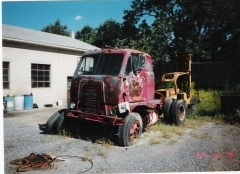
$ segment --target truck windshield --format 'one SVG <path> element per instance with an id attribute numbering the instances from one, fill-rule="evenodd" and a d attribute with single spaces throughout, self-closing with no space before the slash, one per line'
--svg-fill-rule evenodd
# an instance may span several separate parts
<path id="1" fill-rule="evenodd" d="M 96 54 L 92 55 L 88 55 L 83 57 L 80 61 L 75 72 L 75 75 L 108 75 L 117 76 L 120 72 L 123 60 L 123 55 L 121 54 Z"/>

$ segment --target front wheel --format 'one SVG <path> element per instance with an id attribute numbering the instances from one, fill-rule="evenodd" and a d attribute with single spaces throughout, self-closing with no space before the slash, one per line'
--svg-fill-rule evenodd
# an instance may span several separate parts
<path id="1" fill-rule="evenodd" d="M 47 120 L 46 124 L 47 132 L 50 133 L 54 131 L 55 129 L 55 131 L 59 131 L 61 129 L 62 125 L 65 115 L 65 113 L 66 109 L 62 109 L 56 112 Z"/>
<path id="2" fill-rule="evenodd" d="M 185 101 L 181 99 L 179 99 L 181 100 L 177 99 L 173 102 L 172 106 L 171 115 L 172 115 L 173 123 L 174 123 L 179 126 L 180 125 L 182 125 L 186 118 L 186 110 L 187 110 L 186 106 L 187 106 Z"/>
<path id="3" fill-rule="evenodd" d="M 141 116 L 137 113 L 133 113 L 135 112 L 131 113 L 124 119 L 124 125 L 120 126 L 119 125 L 118 132 L 118 141 L 119 145 L 124 146 L 128 146 L 132 145 L 137 142 L 137 141 L 140 137 L 142 132 L 142 129 L 143 125 Z"/>

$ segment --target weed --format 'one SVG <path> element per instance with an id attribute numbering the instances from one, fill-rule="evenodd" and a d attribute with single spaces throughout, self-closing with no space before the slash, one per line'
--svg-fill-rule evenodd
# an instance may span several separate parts
<path id="1" fill-rule="evenodd" d="M 208 132 L 205 132 L 204 134 L 199 137 L 202 139 L 210 139 L 212 137 L 210 137 Z"/>
<path id="2" fill-rule="evenodd" d="M 83 160 L 84 161 L 88 161 L 86 160 L 91 161 L 91 159 L 90 154 L 86 153 L 85 155 L 84 153 Z"/>
<path id="3" fill-rule="evenodd" d="M 107 156 L 106 152 L 100 151 L 98 151 L 96 152 L 98 156 L 100 156 L 104 158 L 108 157 Z"/>
<path id="4" fill-rule="evenodd" d="M 90 152 L 92 150 L 88 147 L 84 147 L 84 148 L 86 152 Z"/>
<path id="5" fill-rule="evenodd" d="M 191 131 L 190 136 L 192 136 L 194 138 L 198 139 L 200 137 L 198 135 L 192 132 Z"/>
<path id="6" fill-rule="evenodd" d="M 96 153 L 97 155 L 102 157 L 106 158 L 107 155 L 105 151 L 104 153 L 103 149 L 102 151 L 101 148 L 97 147 L 95 148 Z M 87 146 L 88 147 L 84 147 L 85 153 L 86 151 L 85 158 L 89 159 L 87 158 L 89 158 L 89 154 L 91 154 L 92 150 L 95 150 L 94 149 L 92 149 L 91 148 Z"/>
<path id="7" fill-rule="evenodd" d="M 173 136 L 168 132 L 164 132 L 163 134 L 163 138 L 169 139 Z"/>
<path id="8" fill-rule="evenodd" d="M 187 128 L 195 129 L 197 127 L 202 125 L 204 121 L 199 119 L 189 118 L 185 120 L 184 127 Z"/>
<path id="9" fill-rule="evenodd" d="M 171 130 L 170 131 L 170 132 L 175 133 L 178 135 L 182 136 L 182 134 L 183 136 L 185 132 L 184 127 L 180 126 L 177 126 L 173 125 Z"/>
<path id="10" fill-rule="evenodd" d="M 65 137 L 63 138 L 70 137 L 71 134 L 70 131 L 69 131 L 65 129 L 64 129 L 60 131 L 59 134 L 59 135 Z"/>
<path id="11" fill-rule="evenodd" d="M 102 144 L 104 147 L 109 148 L 113 145 L 115 144 L 109 139 L 102 138 L 98 140 L 95 142 Z"/>
<path id="12" fill-rule="evenodd" d="M 174 140 L 172 140 L 168 142 L 167 145 L 172 145 L 176 143 L 178 141 Z"/>
<path id="13" fill-rule="evenodd" d="M 14 145 L 10 143 L 11 144 L 8 144 L 4 147 L 10 149 L 11 149 L 15 147 Z"/>
<path id="14" fill-rule="evenodd" d="M 220 108 L 221 104 L 220 97 L 220 92 L 219 92 L 215 90 L 206 90 L 208 91 L 203 90 L 199 90 L 198 92 L 200 101 L 197 105 L 196 113 L 199 115 L 208 115 L 212 116 L 216 114 L 216 113 L 220 113 Z"/>
<path id="15" fill-rule="evenodd" d="M 149 127 L 146 129 L 153 131 L 161 131 L 163 135 L 162 136 L 162 137 L 167 139 L 171 138 L 171 134 L 168 132 L 171 132 L 171 129 L 173 129 L 171 125 L 168 125 L 163 123 L 159 123 L 151 127 Z"/>
<path id="16" fill-rule="evenodd" d="M 152 145 L 160 144 L 161 142 L 160 137 L 155 137 L 151 139 L 150 139 L 149 143 L 152 147 Z"/>
<path id="17" fill-rule="evenodd" d="M 196 133 L 191 132 L 190 135 L 194 138 L 198 139 L 202 139 L 206 140 L 212 138 L 208 135 L 210 134 L 206 132 L 202 135 L 194 134 Z"/>

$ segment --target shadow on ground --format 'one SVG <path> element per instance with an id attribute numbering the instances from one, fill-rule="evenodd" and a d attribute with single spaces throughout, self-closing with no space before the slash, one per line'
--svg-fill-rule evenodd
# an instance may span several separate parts
<path id="1" fill-rule="evenodd" d="M 68 136 L 72 138 L 79 139 L 86 141 L 90 141 L 93 143 L 97 143 L 101 144 L 105 143 L 113 145 L 118 145 L 117 132 L 118 134 L 118 126 L 109 125 L 101 123 L 89 121 L 81 119 L 69 118 L 69 120 L 68 121 L 64 121 L 64 124 L 60 132 L 52 131 L 54 132 L 47 132 L 46 128 L 46 124 L 39 125 L 39 129 L 43 131 L 41 134 L 48 134 L 64 136 Z"/>

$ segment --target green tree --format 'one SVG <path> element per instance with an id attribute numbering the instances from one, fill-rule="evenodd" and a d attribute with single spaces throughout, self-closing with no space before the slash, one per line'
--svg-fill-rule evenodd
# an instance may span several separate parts
<path id="1" fill-rule="evenodd" d="M 96 38 L 96 29 L 93 28 L 87 25 L 85 26 L 79 31 L 77 31 L 75 37 L 80 40 L 87 43 L 92 44 L 95 42 Z"/>
<path id="2" fill-rule="evenodd" d="M 193 53 L 193 61 L 214 61 L 233 60 L 232 56 L 236 60 L 240 52 L 240 10 L 240 1 L 236 0 L 231 0 L 227 1 L 221 0 L 203 0 L 199 1 L 193 0 L 139 0 L 133 0 L 131 7 L 133 9 L 124 11 L 124 20 L 122 28 L 124 28 L 122 35 L 129 37 L 118 41 L 118 44 L 123 45 L 127 45 L 131 47 L 136 48 L 149 53 L 153 57 L 155 68 L 154 68 L 157 84 L 163 73 L 175 70 L 175 53 L 188 51 Z M 154 19 L 150 24 L 148 18 Z M 135 35 L 132 31 L 135 31 Z"/>
<path id="3" fill-rule="evenodd" d="M 119 23 L 114 20 L 111 19 L 107 20 L 96 29 L 96 39 L 93 43 L 93 45 L 98 46 L 96 47 L 101 47 L 105 45 L 112 46 L 110 47 L 115 47 L 117 43 L 118 39 L 121 39 L 121 27 L 120 23 Z"/>
<path id="4" fill-rule="evenodd" d="M 41 31 L 60 35 L 68 36 L 68 32 L 69 33 L 67 29 L 68 29 L 67 25 L 61 25 L 61 21 L 58 19 L 54 24 L 50 24 L 43 28 Z"/>
<path id="5" fill-rule="evenodd" d="M 234 0 L 225 1 L 223 0 L 204 0 L 200 1 L 190 0 L 144 0 L 134 0 L 131 5 L 132 9 L 125 11 L 124 22 L 123 24 L 126 28 L 133 25 L 137 26 L 139 40 L 144 39 L 147 46 L 144 48 L 151 51 L 150 54 L 157 59 L 155 60 L 160 62 L 160 59 L 173 59 L 175 52 L 179 52 L 188 51 L 193 52 L 194 60 L 200 61 L 201 60 L 217 59 L 219 55 L 219 49 L 224 47 L 230 36 L 238 36 L 237 33 L 240 27 L 239 22 L 239 7 L 240 1 Z M 152 24 L 147 23 L 145 19 L 150 16 L 155 19 Z"/>

